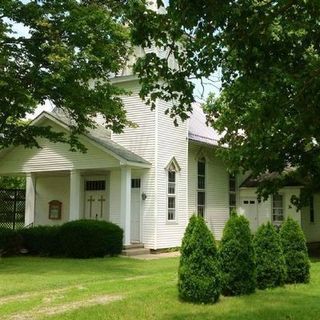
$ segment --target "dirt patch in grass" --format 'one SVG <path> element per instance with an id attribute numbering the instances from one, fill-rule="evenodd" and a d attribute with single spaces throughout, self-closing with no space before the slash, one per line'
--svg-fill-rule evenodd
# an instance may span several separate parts
<path id="1" fill-rule="evenodd" d="M 85 300 L 76 301 L 57 305 L 49 307 L 41 307 L 31 310 L 27 312 L 17 314 L 9 316 L 4 319 L 9 320 L 32 320 L 42 316 L 54 316 L 52 315 L 62 314 L 66 312 L 73 311 L 85 307 L 90 307 L 96 305 L 104 305 L 116 301 L 123 299 L 123 296 L 117 295 L 105 295 L 101 296 L 98 296 Z"/>

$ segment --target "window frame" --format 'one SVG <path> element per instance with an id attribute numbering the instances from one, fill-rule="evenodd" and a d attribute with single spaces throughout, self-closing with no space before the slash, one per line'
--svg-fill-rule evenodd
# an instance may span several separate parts
<path id="1" fill-rule="evenodd" d="M 284 213 L 285 205 L 285 198 L 283 194 L 282 193 L 278 193 L 280 194 L 274 195 L 272 197 L 272 217 L 271 215 L 272 224 L 278 227 L 284 222 L 285 218 L 285 211 Z M 275 195 L 277 198 L 277 196 L 281 197 L 281 207 L 278 207 L 274 205 L 276 200 L 275 199 Z M 280 210 L 280 209 L 282 210 L 282 214 L 280 215 L 278 213 L 276 214 L 275 215 L 274 210 Z M 277 219 L 277 220 L 274 218 L 275 216 L 282 216 L 282 220 Z"/>
<path id="2" fill-rule="evenodd" d="M 230 216 L 233 211 L 233 210 L 237 211 L 237 186 L 236 175 L 232 174 L 229 174 L 228 184 L 229 188 L 229 200 L 228 198 L 229 204 L 229 214 Z M 235 197 L 235 201 L 234 205 L 231 204 L 231 195 Z M 231 190 L 231 181 L 234 181 L 234 190 Z"/>
<path id="3" fill-rule="evenodd" d="M 197 182 L 196 180 L 197 186 L 197 216 L 201 216 L 204 220 L 206 216 L 206 210 L 207 206 L 206 203 L 207 199 L 206 194 L 206 187 L 207 181 L 206 177 L 207 169 L 207 162 L 205 158 L 204 157 L 197 160 Z M 204 165 L 204 174 L 199 174 L 199 163 L 203 163 Z M 199 177 L 203 178 L 204 180 L 204 188 L 199 188 Z M 199 202 L 199 194 L 203 194 L 204 196 L 204 203 L 200 205 Z M 198 209 L 202 208 L 201 209 L 201 210 Z"/>
<path id="4" fill-rule="evenodd" d="M 166 211 L 166 219 L 167 223 L 176 223 L 177 221 L 177 171 L 171 165 L 170 167 L 167 171 L 167 177 L 166 181 L 167 189 L 167 195 L 166 200 L 167 198 Z M 170 201 L 169 199 L 174 199 L 174 206 L 173 208 L 169 207 Z M 174 181 L 170 181 L 170 174 L 171 174 L 174 173 Z M 170 217 L 170 214 L 173 214 L 173 218 Z M 174 189 L 174 193 L 171 192 L 172 189 Z"/>

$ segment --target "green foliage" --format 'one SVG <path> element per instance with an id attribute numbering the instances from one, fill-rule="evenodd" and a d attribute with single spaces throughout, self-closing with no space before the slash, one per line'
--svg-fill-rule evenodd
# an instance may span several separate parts
<path id="1" fill-rule="evenodd" d="M 310 261 L 309 261 L 305 237 L 303 232 L 300 226 L 296 221 L 289 217 L 284 223 L 281 228 L 280 233 L 283 251 L 287 268 L 287 272 L 286 283 L 305 283 L 309 282 L 310 278 Z"/>
<path id="2" fill-rule="evenodd" d="M 280 237 L 272 224 L 269 221 L 267 224 L 260 226 L 255 235 L 254 240 L 254 246 L 256 254 L 257 278 L 257 286 L 259 289 L 263 289 L 275 287 L 283 285 L 285 283 L 286 275 L 286 266 L 281 243 Z"/>
<path id="3" fill-rule="evenodd" d="M 256 282 L 256 276 L 255 257 L 251 233 L 248 220 L 243 216 L 237 216 L 236 214 L 232 214 L 225 226 L 219 252 L 222 274 L 222 291 L 224 295 L 230 296 L 248 294 L 255 292 Z"/>
<path id="4" fill-rule="evenodd" d="M 182 241 L 180 262 L 178 274 L 179 273 L 178 285 L 179 295 L 182 300 L 198 303 L 215 303 L 219 298 L 221 290 L 221 276 L 219 268 L 217 252 L 215 241 L 213 235 L 206 225 L 202 217 L 192 216 L 186 230 Z"/>
<path id="5" fill-rule="evenodd" d="M 18 232 L 22 239 L 22 244 L 31 254 L 45 256 L 51 256 L 62 255 L 61 245 L 60 238 L 60 226 L 37 226 L 32 228 L 22 229 L 18 231 Z"/>
<path id="6" fill-rule="evenodd" d="M 77 135 L 84 132 L 86 127 L 94 126 L 92 119 L 98 112 L 105 119 L 105 126 L 117 132 L 121 132 L 128 122 L 121 97 L 126 91 L 111 83 L 110 78 L 121 71 L 125 66 L 131 51 L 129 37 L 124 16 L 124 1 L 111 0 L 106 2 L 79 0 L 58 1 L 46 0 L 32 1 L 2 0 L 0 8 L 0 149 L 13 145 L 23 145 L 27 147 L 39 147 L 36 137 L 43 137 L 55 141 L 68 142 L 73 147 L 79 147 Z M 35 126 L 24 120 L 27 114 L 35 111 L 37 105 L 43 105 L 48 101 L 68 114 L 72 118 L 71 135 L 67 136 L 60 132 L 55 132 L 51 127 Z M 14 28 L 18 24 L 21 32 L 15 33 Z"/>
<path id="7" fill-rule="evenodd" d="M 154 43 L 170 52 L 171 56 L 149 53 L 138 61 L 136 69 L 140 76 L 142 85 L 141 95 L 147 98 L 152 105 L 158 98 L 177 102 L 169 111 L 173 117 L 178 115 L 185 120 L 195 98 L 193 92 L 195 80 L 206 82 L 213 90 L 222 89 L 218 98 L 212 94 L 208 99 L 206 107 L 209 122 L 223 136 L 219 143 L 230 148 L 221 148 L 220 153 L 230 169 L 237 170 L 251 171 L 255 178 L 267 172 L 282 172 L 289 165 L 297 169 L 296 174 L 314 190 L 320 190 L 320 165 L 318 144 L 320 128 L 319 114 L 320 92 L 320 54 L 318 26 L 318 18 L 320 14 L 320 1 L 267 1 L 245 0 L 218 1 L 206 0 L 197 1 L 177 0 L 169 0 L 166 13 L 158 14 L 141 6 L 136 6 L 136 11 L 132 16 L 133 22 L 132 33 L 136 44 L 147 47 Z M 275 192 L 274 187 L 281 188 L 285 183 L 280 176 L 273 176 L 272 183 L 260 183 L 259 193 L 265 197 Z M 178 69 L 172 62 L 173 56 L 179 65 Z M 158 4 L 165 3 L 159 0 Z"/>
<path id="8" fill-rule="evenodd" d="M 0 188 L 3 189 L 25 189 L 25 182 L 26 184 L 25 178 L 21 177 L 2 176 L 0 176 Z"/>
<path id="9" fill-rule="evenodd" d="M 69 222 L 61 226 L 60 235 L 62 250 L 67 257 L 78 258 L 102 257 L 106 255 L 116 255 L 121 253 L 122 249 L 123 230 L 115 224 L 105 221 L 83 220 L 79 220 L 75 221 Z"/>
<path id="10" fill-rule="evenodd" d="M 0 230 L 0 254 L 3 255 L 10 255 L 16 253 L 17 237 L 16 233 L 14 230 L 7 228 L 1 227 Z"/>

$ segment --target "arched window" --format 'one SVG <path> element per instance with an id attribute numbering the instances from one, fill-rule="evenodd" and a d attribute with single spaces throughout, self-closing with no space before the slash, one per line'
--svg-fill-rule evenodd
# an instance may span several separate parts
<path id="1" fill-rule="evenodd" d="M 198 216 L 205 217 L 205 213 L 206 193 L 206 163 L 205 158 L 198 159 L 197 170 L 198 179 L 197 184 L 197 212 Z"/>

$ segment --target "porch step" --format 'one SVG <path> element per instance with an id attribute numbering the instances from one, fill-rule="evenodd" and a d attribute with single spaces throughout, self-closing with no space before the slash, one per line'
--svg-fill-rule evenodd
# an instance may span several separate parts
<path id="1" fill-rule="evenodd" d="M 133 243 L 135 244 L 125 245 L 124 244 L 123 249 L 126 250 L 135 249 L 139 249 L 144 248 L 144 244 L 140 243 Z"/>
<path id="2" fill-rule="evenodd" d="M 133 244 L 125 246 L 124 245 L 124 250 L 122 251 L 122 255 L 125 256 L 134 256 L 148 254 L 150 253 L 150 250 L 145 248 L 143 244 Z"/>

